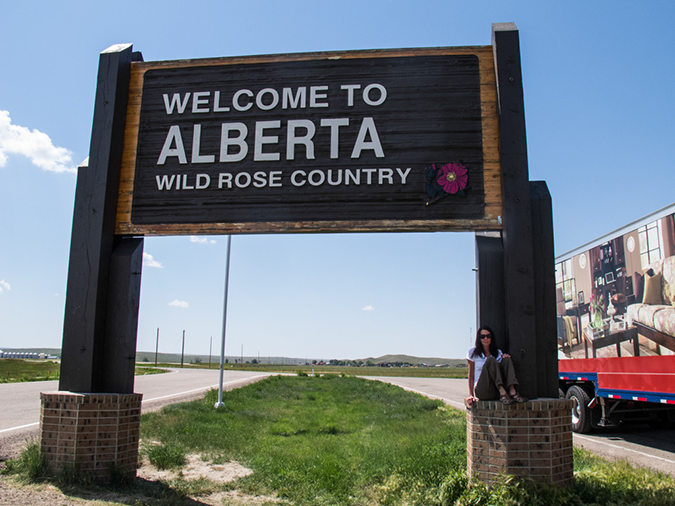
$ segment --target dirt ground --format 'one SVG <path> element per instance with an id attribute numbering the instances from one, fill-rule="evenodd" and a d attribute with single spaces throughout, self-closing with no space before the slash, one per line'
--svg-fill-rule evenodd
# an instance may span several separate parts
<path id="1" fill-rule="evenodd" d="M 22 484 L 12 477 L 1 476 L 0 481 L 0 506 L 51 506 L 55 505 L 64 506 L 78 505 L 97 506 L 116 504 L 145 504 L 208 505 L 213 506 L 232 505 L 261 506 L 279 503 L 274 497 L 248 496 L 235 491 L 219 492 L 203 496 L 178 499 L 169 503 L 130 492 L 121 492 L 103 491 L 97 492 L 81 489 L 65 492 L 50 484 Z M 251 474 L 251 470 L 234 461 L 223 464 L 215 464 L 201 459 L 199 455 L 191 454 L 188 458 L 188 463 L 182 468 L 174 471 L 157 469 L 144 459 L 137 473 L 137 480 L 166 483 L 181 478 L 188 482 L 195 480 L 205 479 L 216 484 L 227 483 Z"/>
<path id="2" fill-rule="evenodd" d="M 141 494 L 105 491 L 98 492 L 79 490 L 68 493 L 50 484 L 22 484 L 10 477 L 0 477 L 0 506 L 24 506 L 28 505 L 45 506 L 61 505 L 65 506 L 78 505 L 99 506 L 115 504 L 150 504 L 161 503 L 155 498 L 145 497 Z M 157 470 L 146 461 L 138 471 L 137 480 L 167 482 L 177 478 L 181 473 L 184 480 L 189 481 L 204 478 L 217 484 L 229 482 L 250 474 L 250 470 L 235 462 L 219 465 L 203 462 L 198 455 L 190 455 L 188 464 L 182 470 L 174 472 Z M 233 505 L 261 506 L 277 503 L 277 499 L 270 497 L 244 495 L 236 491 L 228 491 L 215 493 L 199 497 L 192 497 L 170 503 L 180 505 L 208 505 L 212 506 Z M 162 500 L 161 504 L 168 504 Z"/>
<path id="3" fill-rule="evenodd" d="M 173 505 L 180 506 L 184 505 L 193 506 L 203 505 L 216 506 L 268 506 L 280 502 L 273 497 L 251 496 L 234 491 L 220 492 L 204 496 L 171 501 L 153 499 L 129 493 L 105 491 L 99 492 L 89 492 L 82 490 L 64 492 L 55 486 L 48 484 L 21 484 L 13 476 L 0 476 L 0 506 L 104 506 L 126 504 L 137 506 L 158 504 L 162 506 Z M 143 460 L 137 472 L 137 480 L 143 480 L 159 483 L 166 483 L 181 476 L 185 480 L 196 480 L 204 478 L 217 484 L 228 483 L 253 472 L 236 462 L 217 464 L 201 460 L 200 455 L 188 455 L 188 465 L 176 471 L 157 470 L 147 460 Z M 5 460 L 18 458 L 28 441 L 38 439 L 38 428 L 15 436 L 4 436 L 0 442 L 0 468 L 4 468 Z M 143 407 L 143 413 L 158 410 L 168 404 L 200 398 L 203 394 L 199 393 L 177 398 Z"/>

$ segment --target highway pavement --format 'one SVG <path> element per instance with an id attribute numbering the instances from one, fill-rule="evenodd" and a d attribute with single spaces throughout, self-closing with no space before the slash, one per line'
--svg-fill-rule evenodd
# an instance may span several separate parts
<path id="1" fill-rule="evenodd" d="M 625 459 L 635 465 L 652 468 L 675 476 L 675 430 L 654 431 L 645 426 L 636 426 L 585 435 L 574 434 L 574 446 L 583 447 L 609 459 Z M 57 381 L 0 384 L 0 460 L 8 455 L 8 447 L 23 444 L 27 438 L 36 437 L 38 432 L 40 402 L 39 397 L 40 392 L 56 391 L 58 387 Z M 167 374 L 137 376 L 135 391 L 144 395 L 143 412 L 151 411 L 169 403 L 183 401 L 198 397 L 205 391 L 218 386 L 218 370 L 173 369 Z M 453 408 L 465 410 L 463 400 L 468 391 L 466 379 L 371 377 L 442 401 Z M 226 390 L 239 387 L 267 376 L 261 373 L 224 371 L 224 385 Z"/>

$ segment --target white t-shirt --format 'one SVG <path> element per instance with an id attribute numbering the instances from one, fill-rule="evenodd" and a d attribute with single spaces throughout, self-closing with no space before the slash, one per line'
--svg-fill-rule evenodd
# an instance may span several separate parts
<path id="1" fill-rule="evenodd" d="M 476 347 L 472 347 L 468 352 L 466 359 L 474 363 L 474 389 L 479 379 L 487 357 L 479 355 L 471 357 Z M 498 353 L 496 359 L 500 363 L 502 359 L 502 351 L 498 349 Z"/>

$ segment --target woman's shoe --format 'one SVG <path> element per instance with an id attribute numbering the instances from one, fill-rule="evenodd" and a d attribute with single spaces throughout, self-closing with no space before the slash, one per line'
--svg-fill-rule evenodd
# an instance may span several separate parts
<path id="1" fill-rule="evenodd" d="M 527 398 L 524 398 L 517 393 L 513 395 L 511 395 L 512 400 L 518 403 L 522 403 L 527 401 Z"/>
<path id="2" fill-rule="evenodd" d="M 508 405 L 513 403 L 514 401 L 511 397 L 507 395 L 504 395 L 500 397 L 500 400 L 503 404 Z"/>

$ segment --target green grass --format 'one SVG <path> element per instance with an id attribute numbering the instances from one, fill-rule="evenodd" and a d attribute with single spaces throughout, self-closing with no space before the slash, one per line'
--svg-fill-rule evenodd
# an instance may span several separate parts
<path id="1" fill-rule="evenodd" d="M 575 484 L 568 488 L 536 484 L 530 480 L 507 477 L 500 483 L 488 490 L 483 484 L 473 483 L 469 488 L 466 476 L 459 472 L 452 473 L 441 485 L 438 504 L 501 506 L 536 505 L 547 506 L 627 506 L 631 505 L 650 506 L 675 506 L 675 481 L 672 476 L 644 469 L 633 468 L 627 461 L 609 462 L 585 450 L 574 448 L 575 470 Z"/>
<path id="2" fill-rule="evenodd" d="M 275 495 L 285 504 L 320 506 L 384 505 L 391 506 L 416 505 L 442 506 L 457 505 L 520 505 L 675 506 L 675 480 L 671 476 L 632 467 L 626 462 L 608 462 L 584 450 L 575 449 L 575 484 L 567 488 L 539 485 L 527 480 L 508 477 L 490 489 L 479 483 L 469 483 L 466 476 L 465 416 L 461 412 L 445 407 L 440 403 L 387 384 L 357 378 L 328 375 L 323 377 L 301 376 L 273 377 L 224 394 L 225 408 L 213 409 L 218 392 L 210 391 L 203 400 L 168 406 L 159 412 L 142 415 L 142 451 L 159 467 L 180 469 L 187 453 L 196 453 L 217 464 L 235 460 L 252 469 L 254 473 L 231 484 L 219 485 L 203 479 L 195 483 L 178 477 L 162 482 L 139 480 L 122 490 L 125 504 L 195 504 L 188 496 L 203 496 L 219 490 L 235 489 L 243 494 Z M 5 474 L 30 475 L 28 481 L 44 481 L 39 450 L 34 444 L 17 461 L 8 461 Z M 55 483 L 64 483 L 64 477 L 56 477 Z"/>
<path id="3" fill-rule="evenodd" d="M 143 453 L 147 456 L 151 464 L 160 470 L 171 469 L 178 468 L 184 466 L 187 462 L 186 454 L 185 450 L 177 446 L 171 445 L 163 445 L 150 445 L 145 448 Z"/>
<path id="4" fill-rule="evenodd" d="M 169 406 L 162 413 L 143 415 L 142 438 L 158 440 L 168 447 L 182 447 L 220 461 L 236 460 L 254 470 L 254 474 L 238 481 L 237 487 L 248 493 L 267 494 L 274 492 L 298 504 L 363 504 L 378 496 L 396 493 L 389 482 L 395 475 L 397 488 L 420 484 L 430 488 L 440 483 L 452 469 L 465 467 L 465 420 L 463 414 L 453 410 L 446 410 L 440 402 L 412 394 L 392 385 L 351 377 L 329 376 L 320 377 L 273 377 L 224 395 L 225 407 L 215 411 L 216 391 L 209 392 L 203 401 Z"/>
<path id="5" fill-rule="evenodd" d="M 635 469 L 627 461 L 609 462 L 585 450 L 575 449 L 575 484 L 573 489 L 577 497 L 583 502 L 579 504 L 620 505 L 627 505 L 638 504 L 644 506 L 656 506 L 675 505 L 675 480 L 672 476 L 644 469 Z"/>
<path id="6" fill-rule="evenodd" d="M 152 367 L 148 366 L 141 366 L 137 365 L 135 368 L 135 376 L 146 375 L 150 375 L 166 373 L 167 372 L 165 369 Z"/>
<path id="7" fill-rule="evenodd" d="M 35 360 L 13 359 L 0 359 L 0 383 L 6 383 L 57 380 L 60 378 L 60 362 L 48 360 L 43 360 L 39 361 Z M 144 366 L 136 367 L 135 374 L 137 375 L 156 374 L 166 372 L 162 369 Z"/>
<path id="8" fill-rule="evenodd" d="M 38 361 L 18 359 L 0 359 L 0 383 L 35 381 L 56 380 L 60 378 L 60 363 L 56 361 L 46 360 Z"/>
<path id="9" fill-rule="evenodd" d="M 163 441 L 166 446 L 183 448 L 223 461 L 234 459 L 253 469 L 255 473 L 233 485 L 243 492 L 254 494 L 275 494 L 297 505 L 417 504 L 428 505 L 473 504 L 478 505 L 620 505 L 639 504 L 647 506 L 675 505 L 675 481 L 672 477 L 632 467 L 624 462 L 610 464 L 582 450 L 575 450 L 575 485 L 569 488 L 550 487 L 511 477 L 489 490 L 481 484 L 468 485 L 466 474 L 465 418 L 461 412 L 445 408 L 441 404 L 389 385 L 356 378 L 333 375 L 322 377 L 274 377 L 226 394 L 224 408 L 214 410 L 215 392 L 209 392 L 204 401 L 166 407 L 164 412 L 143 416 L 142 437 Z"/>

